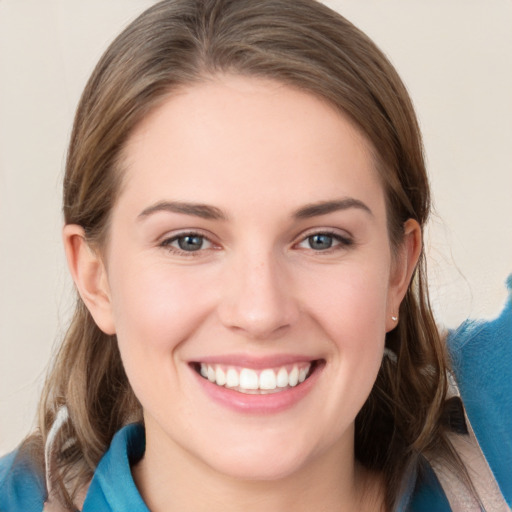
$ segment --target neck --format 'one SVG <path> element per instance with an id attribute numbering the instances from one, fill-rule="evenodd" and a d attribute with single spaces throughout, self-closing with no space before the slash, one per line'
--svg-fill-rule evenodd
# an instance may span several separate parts
<path id="1" fill-rule="evenodd" d="M 220 473 L 198 461 L 187 452 L 176 450 L 166 454 L 161 445 L 154 446 L 148 439 L 144 458 L 132 470 L 135 482 L 149 509 L 153 512 L 166 512 L 172 510 L 203 512 L 229 512 L 243 510 L 247 512 L 280 512 L 287 509 L 296 512 L 316 510 L 328 511 L 382 511 L 382 487 L 380 478 L 370 473 L 355 462 L 352 450 L 349 456 L 341 457 L 337 450 L 319 456 L 291 474 L 278 479 L 266 480 L 247 480 Z"/>

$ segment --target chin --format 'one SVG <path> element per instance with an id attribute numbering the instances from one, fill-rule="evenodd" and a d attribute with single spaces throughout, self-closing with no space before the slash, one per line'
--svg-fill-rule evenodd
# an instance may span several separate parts
<path id="1" fill-rule="evenodd" d="M 278 445 L 270 446 L 266 443 L 254 442 L 233 450 L 229 450 L 229 454 L 225 452 L 221 456 L 209 461 L 210 467 L 216 471 L 229 477 L 236 479 L 250 481 L 275 481 L 284 479 L 302 470 L 314 456 L 306 454 L 297 446 L 293 446 L 293 440 L 283 440 Z"/>

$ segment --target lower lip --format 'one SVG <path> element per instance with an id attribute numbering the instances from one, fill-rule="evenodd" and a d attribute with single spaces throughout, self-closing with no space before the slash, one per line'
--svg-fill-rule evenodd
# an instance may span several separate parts
<path id="1" fill-rule="evenodd" d="M 192 369 L 201 387 L 208 395 L 212 399 L 216 402 L 222 405 L 238 412 L 258 414 L 269 414 L 281 412 L 292 407 L 301 401 L 309 392 L 316 383 L 324 366 L 323 364 L 318 364 L 312 374 L 306 380 L 294 387 L 279 392 L 266 394 L 246 394 L 225 387 L 219 386 L 202 377 L 193 369 Z"/>

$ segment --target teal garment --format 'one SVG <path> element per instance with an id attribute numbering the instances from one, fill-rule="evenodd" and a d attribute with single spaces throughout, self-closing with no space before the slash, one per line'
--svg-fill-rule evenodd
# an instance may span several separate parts
<path id="1" fill-rule="evenodd" d="M 512 274 L 507 281 L 509 296 L 504 308 L 496 319 L 489 321 L 479 321 L 467 320 L 456 330 L 450 334 L 448 344 L 457 381 L 467 414 L 479 444 L 496 479 L 502 494 L 508 506 L 512 508 Z"/>
<path id="2" fill-rule="evenodd" d="M 421 478 L 416 478 L 416 484 L 411 495 L 410 499 L 397 507 L 396 512 L 452 512 L 447 498 L 434 472 L 428 463 L 424 460 L 423 465 Z"/>
<path id="3" fill-rule="evenodd" d="M 26 457 L 18 451 L 16 451 L 0 459 L 0 512 L 39 512 L 42 510 L 45 497 L 45 483 L 42 475 L 38 476 L 28 457 Z"/>
<path id="4" fill-rule="evenodd" d="M 143 456 L 145 448 L 145 438 L 143 426 L 139 424 L 132 424 L 120 430 L 115 436 L 108 451 L 100 461 L 88 491 L 82 511 L 87 512 L 103 511 L 128 512 L 149 512 L 133 481 L 130 466 L 137 462 Z"/>
<path id="5" fill-rule="evenodd" d="M 467 321 L 448 337 L 449 350 L 453 359 L 455 373 L 467 414 L 479 443 L 507 503 L 512 507 L 512 275 L 507 282 L 511 294 L 501 315 L 493 321 Z M 121 429 L 114 437 L 109 449 L 102 458 L 96 470 L 84 503 L 83 512 L 149 512 L 132 479 L 130 466 L 142 458 L 145 448 L 144 428 L 139 424 L 131 424 Z M 17 451 L 0 459 L 0 512 L 41 512 L 45 496 L 45 488 L 42 476 L 38 476 L 29 460 Z M 411 474 L 395 512 L 450 512 L 449 503 L 433 471 L 425 460 L 416 474 Z"/>

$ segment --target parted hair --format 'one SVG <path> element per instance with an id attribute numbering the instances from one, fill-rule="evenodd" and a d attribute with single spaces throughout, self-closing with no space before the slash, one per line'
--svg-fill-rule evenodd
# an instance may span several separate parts
<path id="1" fill-rule="evenodd" d="M 351 118 L 370 143 L 376 168 L 386 195 L 389 238 L 393 249 L 401 243 L 404 222 L 412 217 L 423 227 L 429 215 L 430 195 L 420 132 L 411 100 L 394 67 L 370 39 L 339 14 L 313 0 L 163 0 L 145 11 L 116 38 L 98 63 L 85 88 L 77 110 L 69 146 L 63 190 L 64 223 L 82 225 L 89 243 L 100 248 L 109 238 L 109 217 L 120 191 L 123 172 L 123 150 L 131 133 L 139 123 L 174 91 L 221 73 L 270 79 L 313 94 Z M 399 312 L 399 325 L 387 335 L 386 345 L 397 357 L 385 357 L 370 395 L 356 419 L 355 456 L 366 467 L 382 474 L 385 482 L 385 507 L 391 509 L 397 498 L 405 471 L 423 457 L 441 456 L 454 466 L 460 464 L 447 438 L 447 427 L 442 420 L 447 388 L 448 359 L 433 318 L 427 292 L 424 255 L 422 254 Z M 59 407 L 66 405 L 70 416 L 53 441 L 51 483 L 58 500 L 71 511 L 78 492 L 87 484 L 116 431 L 129 422 L 142 420 L 142 409 L 125 374 L 115 336 L 105 334 L 98 328 L 78 294 L 74 316 L 48 375 L 40 403 L 38 430 L 24 443 L 41 455 Z"/>

